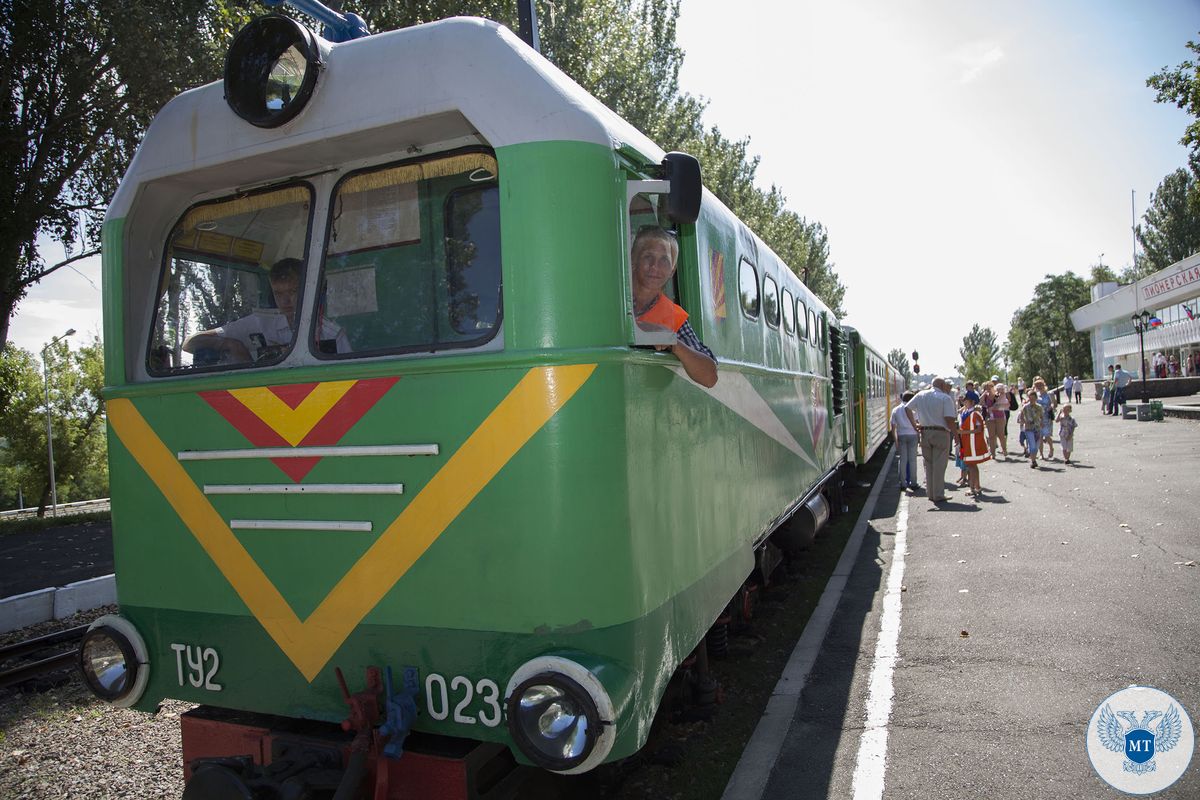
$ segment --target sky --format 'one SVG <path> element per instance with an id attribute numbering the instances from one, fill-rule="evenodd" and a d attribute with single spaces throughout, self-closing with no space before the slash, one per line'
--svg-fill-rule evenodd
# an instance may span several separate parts
<path id="1" fill-rule="evenodd" d="M 1178 143 L 1190 118 L 1173 105 L 1157 103 L 1146 78 L 1193 57 L 1185 42 L 1200 38 L 1200 0 L 1007 0 L 1001 3 L 972 0 L 740 0 L 683 0 L 676 38 L 686 54 L 680 76 L 681 90 L 708 99 L 705 120 L 731 139 L 750 137 L 749 152 L 760 157 L 758 184 L 779 186 L 795 212 L 827 227 L 835 269 L 846 288 L 846 319 L 880 350 L 919 351 L 922 372 L 954 373 L 963 339 L 975 323 L 991 328 L 1003 344 L 1014 312 L 1031 301 L 1035 286 L 1047 275 L 1073 271 L 1086 277 L 1099 259 L 1118 270 L 1132 262 L 1131 191 L 1139 223 L 1153 191 L 1167 174 L 1186 164 L 1186 149 Z"/>
<path id="2" fill-rule="evenodd" d="M 681 90 L 708 100 L 705 121 L 733 139 L 750 138 L 750 153 L 759 156 L 758 183 L 781 187 L 791 209 L 828 229 L 834 266 L 846 289 L 846 319 L 880 350 L 920 351 L 922 372 L 955 373 L 962 339 L 976 322 L 992 329 L 1003 343 L 1012 314 L 1032 299 L 1034 286 L 1048 274 L 1087 273 L 1098 260 L 1119 270 L 1133 260 L 1132 211 L 1140 222 L 1151 194 L 1168 173 L 1186 164 L 1186 151 L 1178 142 L 1190 118 L 1173 105 L 1156 103 L 1146 78 L 1189 59 L 1186 41 L 1200 38 L 1200 0 L 1011 0 L 1001 3 L 972 0 L 723 0 L 683 0 L 676 38 L 686 54 L 680 76 Z M 101 333 L 99 259 L 88 259 L 54 274 L 32 289 L 13 320 L 10 339 L 35 352 L 71 326 L 77 340 Z M 43 253 L 49 263 L 61 259 L 61 248 L 44 241 Z"/>

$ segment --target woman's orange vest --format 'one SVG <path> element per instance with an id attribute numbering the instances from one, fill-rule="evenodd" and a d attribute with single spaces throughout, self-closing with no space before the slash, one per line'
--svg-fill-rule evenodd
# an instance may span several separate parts
<path id="1" fill-rule="evenodd" d="M 637 317 L 638 322 L 646 322 L 662 326 L 676 332 L 680 329 L 687 320 L 689 316 L 687 312 L 668 298 L 665 294 L 660 293 L 655 301 L 648 310 Z"/>

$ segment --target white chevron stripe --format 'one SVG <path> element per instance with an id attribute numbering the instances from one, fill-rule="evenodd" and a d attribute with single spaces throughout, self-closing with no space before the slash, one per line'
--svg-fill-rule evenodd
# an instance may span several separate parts
<path id="1" fill-rule="evenodd" d="M 818 465 L 779 419 L 766 401 L 750 383 L 746 376 L 738 372 L 722 372 L 716 386 L 709 388 L 703 387 L 691 381 L 682 366 L 673 365 L 667 367 L 680 377 L 706 393 L 802 459 L 805 463 L 816 469 Z"/>

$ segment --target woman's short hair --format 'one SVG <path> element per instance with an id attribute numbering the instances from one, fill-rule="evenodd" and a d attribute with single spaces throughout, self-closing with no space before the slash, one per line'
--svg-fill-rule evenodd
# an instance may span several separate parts
<path id="1" fill-rule="evenodd" d="M 676 266 L 678 258 L 678 243 L 675 236 L 659 226 L 649 225 L 641 228 L 636 235 L 631 252 L 631 256 L 635 262 L 641 248 L 645 246 L 648 241 L 657 239 L 666 243 L 670 251 L 672 264 Z"/>
<path id="2" fill-rule="evenodd" d="M 912 399 L 916 395 L 910 390 L 904 392 L 901 396 L 902 402 L 906 403 Z"/>

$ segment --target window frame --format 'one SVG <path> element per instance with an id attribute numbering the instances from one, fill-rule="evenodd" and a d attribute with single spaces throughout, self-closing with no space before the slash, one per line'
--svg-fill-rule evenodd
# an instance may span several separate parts
<path id="1" fill-rule="evenodd" d="M 796 325 L 797 337 L 802 341 L 807 342 L 809 337 L 808 326 L 809 328 L 808 307 L 803 298 L 797 298 L 796 321 Z M 803 319 L 803 333 L 800 332 L 801 324 L 801 319 Z"/>
<path id="2" fill-rule="evenodd" d="M 208 205 L 216 205 L 243 198 L 267 194 L 291 188 L 304 188 L 308 194 L 308 210 L 303 249 L 305 268 L 296 300 L 297 324 L 303 317 L 308 287 L 309 255 L 311 249 L 317 193 L 313 184 L 306 180 L 289 179 L 284 182 L 241 192 L 236 191 L 193 203 L 185 208 L 175 219 L 166 232 L 157 282 L 154 284 L 153 297 L 149 310 L 150 318 L 142 362 L 146 375 L 152 379 L 172 378 L 225 373 L 252 368 L 276 367 L 287 361 L 294 351 L 302 331 L 297 330 L 289 346 L 274 360 L 262 363 L 252 360 L 235 364 L 218 364 L 198 367 L 172 368 L 166 371 L 155 370 L 151 363 L 151 355 L 157 330 L 159 307 L 164 289 L 169 281 L 171 254 L 170 236 L 184 219 L 195 209 Z M 263 272 L 263 280 L 268 280 L 269 270 L 268 266 Z"/>
<path id="3" fill-rule="evenodd" d="M 745 256 L 741 256 L 739 260 L 738 281 L 738 288 L 739 306 L 743 315 L 748 319 L 757 322 L 762 316 L 762 301 L 761 288 L 757 266 Z M 742 298 L 742 281 L 743 265 L 749 267 L 754 278 L 756 304 L 754 313 L 751 314 Z"/>
<path id="4" fill-rule="evenodd" d="M 346 182 L 360 175 L 471 154 L 480 154 L 490 157 L 496 164 L 496 171 L 492 182 L 481 182 L 476 186 L 461 186 L 448 192 L 440 207 L 443 240 L 446 232 L 449 204 L 456 195 L 464 191 L 475 191 L 492 185 L 500 191 L 499 163 L 493 150 L 480 147 L 469 147 L 370 165 L 353 170 L 340 177 L 330 190 L 325 232 L 316 283 L 318 290 L 323 286 L 329 257 L 328 247 L 335 216 L 334 212 L 339 190 Z M 500 290 L 496 323 L 485 337 L 449 343 L 440 342 L 365 350 L 355 350 L 345 353 L 323 353 L 318 350 L 316 337 L 318 320 L 315 304 L 311 311 L 309 350 L 311 355 L 320 361 L 336 362 L 419 354 L 433 355 L 447 351 L 483 348 L 493 341 L 503 328 L 504 315 L 503 278 L 503 245 L 500 239 Z M 501 235 L 502 227 L 498 218 L 497 237 Z M 447 261 L 441 265 L 441 274 L 445 275 Z M 423 201 L 418 190 L 418 205 Z M 499 219 L 500 211 L 499 205 L 496 213 Z"/>
<path id="5" fill-rule="evenodd" d="M 795 306 L 796 300 L 789 289 L 782 287 L 780 291 L 780 304 L 783 311 L 782 315 L 784 332 L 789 335 L 794 335 L 795 331 Z"/>
<path id="6" fill-rule="evenodd" d="M 764 271 L 762 279 L 762 289 L 760 299 L 763 320 L 767 326 L 773 329 L 779 329 L 782 313 L 780 307 L 780 291 L 778 283 L 775 279 Z M 775 305 L 775 320 L 772 321 L 765 308 L 765 300 L 767 296 L 767 285 L 768 281 L 774 287 Z"/>

